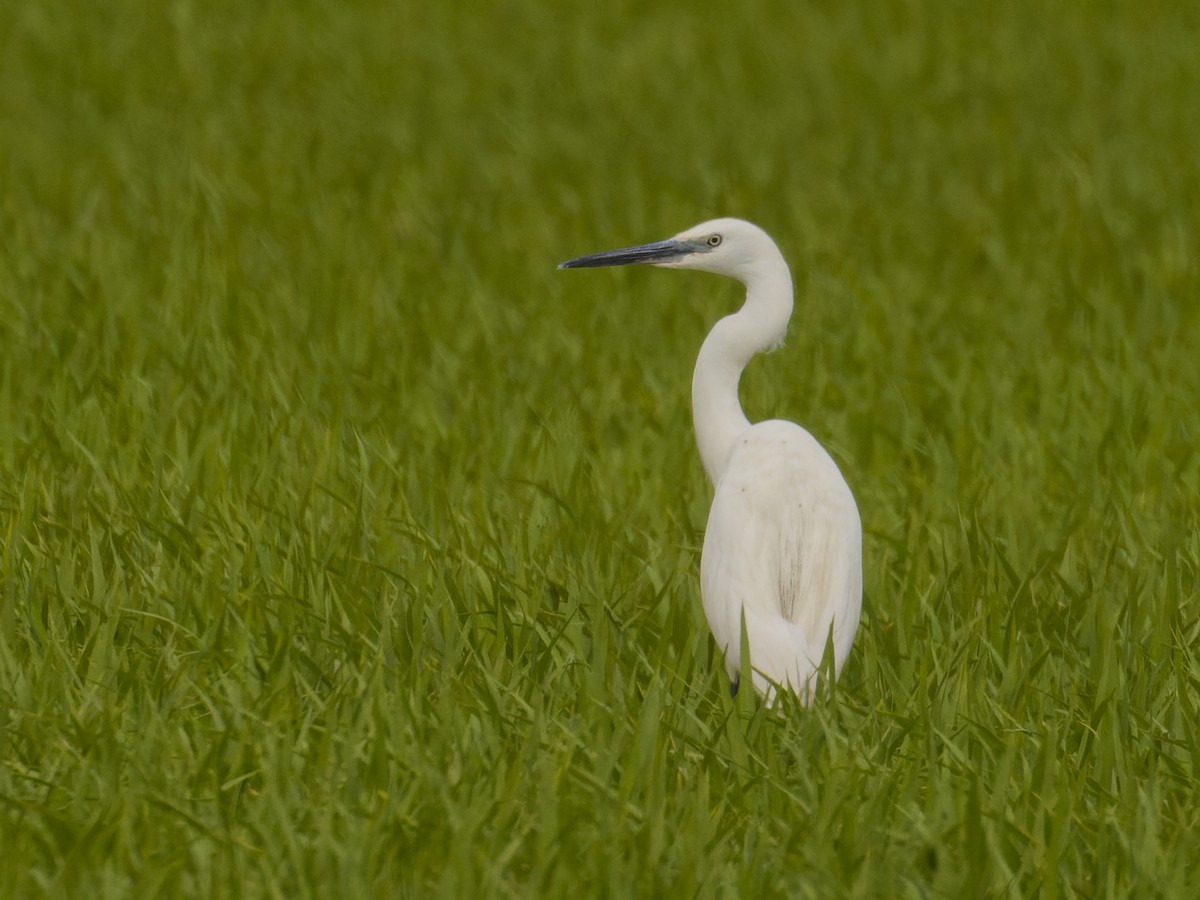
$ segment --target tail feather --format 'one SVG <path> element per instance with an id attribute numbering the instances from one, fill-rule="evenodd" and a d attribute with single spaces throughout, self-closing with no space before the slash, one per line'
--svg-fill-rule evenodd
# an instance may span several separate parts
<path id="1" fill-rule="evenodd" d="M 766 696 L 769 702 L 774 701 L 775 683 L 794 691 L 806 705 L 812 698 L 821 658 L 820 648 L 812 647 L 807 635 L 797 626 L 779 616 L 767 616 L 748 608 L 743 608 L 746 630 L 749 641 L 750 659 L 755 688 Z"/>

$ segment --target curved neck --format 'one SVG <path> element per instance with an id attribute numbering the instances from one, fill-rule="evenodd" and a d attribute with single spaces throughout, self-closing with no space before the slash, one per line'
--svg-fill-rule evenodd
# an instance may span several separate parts
<path id="1" fill-rule="evenodd" d="M 692 382 L 693 418 L 699 452 L 707 475 L 715 487 L 719 480 L 738 435 L 751 425 L 741 407 L 738 394 L 740 375 L 751 358 L 757 353 L 778 346 L 784 338 L 792 308 L 792 288 L 789 270 L 780 254 L 745 279 L 747 290 L 746 300 L 739 311 L 718 321 L 703 343 L 697 359 Z"/>

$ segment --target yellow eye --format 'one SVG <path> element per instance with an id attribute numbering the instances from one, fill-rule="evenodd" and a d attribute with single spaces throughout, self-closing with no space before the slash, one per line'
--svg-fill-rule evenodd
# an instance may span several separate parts
<path id="1" fill-rule="evenodd" d="M 722 242 L 722 236 L 719 234 L 713 234 L 707 238 L 707 243 L 709 247 L 714 248 L 718 247 Z"/>

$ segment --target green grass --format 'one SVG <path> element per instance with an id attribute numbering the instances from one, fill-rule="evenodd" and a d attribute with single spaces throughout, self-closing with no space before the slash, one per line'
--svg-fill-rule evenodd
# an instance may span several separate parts
<path id="1" fill-rule="evenodd" d="M 701 4 L 378 3 L 59 3 L 0 7 L 0 894 L 6 897 L 355 896 L 1190 897 L 1200 882 L 1200 164 L 1200 20 L 1194 3 Z M 747 691 L 733 703 L 700 609 L 696 571 L 709 494 L 689 431 L 689 370 L 708 324 L 737 303 L 737 286 L 710 277 L 650 271 L 555 272 L 567 256 L 662 237 L 719 213 L 751 218 L 772 232 L 793 264 L 799 302 L 787 348 L 752 364 L 742 388 L 751 418 L 782 415 L 806 424 L 832 451 L 857 495 L 866 531 L 864 621 L 842 682 L 812 710 L 765 711 Z"/>

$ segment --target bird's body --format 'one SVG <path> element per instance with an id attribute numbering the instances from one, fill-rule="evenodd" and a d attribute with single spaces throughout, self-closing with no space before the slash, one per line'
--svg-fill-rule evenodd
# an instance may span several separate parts
<path id="1" fill-rule="evenodd" d="M 789 268 L 772 240 L 758 227 L 738 219 L 721 219 L 701 224 L 669 240 L 570 260 L 563 267 L 617 265 L 642 262 L 667 267 L 700 269 L 734 277 L 746 284 L 747 299 L 739 311 L 718 321 L 702 345 L 693 375 L 693 414 L 699 453 L 715 490 L 701 559 L 701 591 L 705 614 L 736 688 L 744 623 L 755 689 L 773 699 L 775 685 L 785 686 L 810 702 L 826 644 L 832 642 L 835 674 L 839 673 L 852 645 L 861 609 L 861 525 L 853 495 L 832 458 L 806 430 L 791 422 L 773 420 L 750 424 L 737 398 L 739 377 L 752 356 L 782 343 L 793 306 Z"/>
<path id="2" fill-rule="evenodd" d="M 836 671 L 848 655 L 858 624 L 861 599 L 861 528 L 854 498 L 831 457 L 807 431 L 791 422 L 771 420 L 750 426 L 738 436 L 727 464 L 716 484 L 701 557 L 701 591 L 707 622 L 724 653 L 728 674 L 736 683 L 740 664 L 740 618 L 745 617 L 755 688 L 769 695 L 773 683 L 786 685 L 806 700 L 811 694 L 815 675 L 831 633 Z"/>

